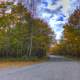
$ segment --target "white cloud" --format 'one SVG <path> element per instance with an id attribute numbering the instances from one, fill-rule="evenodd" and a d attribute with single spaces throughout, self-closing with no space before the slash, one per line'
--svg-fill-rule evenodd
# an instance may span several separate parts
<path id="1" fill-rule="evenodd" d="M 63 6 L 63 10 L 65 14 L 66 14 L 70 6 L 69 3 L 70 5 L 70 0 L 61 0 L 61 2 Z"/>
<path id="2" fill-rule="evenodd" d="M 48 5 L 47 7 L 42 6 L 42 4 L 39 6 L 41 7 L 38 6 L 39 8 L 42 7 L 40 8 L 42 8 L 40 12 L 42 13 L 39 13 L 43 15 L 40 17 L 46 18 L 44 19 L 48 19 L 45 17 L 49 17 L 49 14 L 52 14 L 52 18 L 51 16 L 50 20 L 47 20 L 50 22 L 48 22 L 52 29 L 54 29 L 54 31 L 56 35 L 56 39 L 60 39 L 60 38 L 62 35 L 63 28 L 62 27 L 64 23 L 66 23 L 69 17 L 69 16 L 73 11 L 76 7 L 77 3 L 77 2 L 74 2 L 78 0 L 59 0 L 55 2 L 57 3 L 52 5 L 51 0 L 48 0 Z M 43 12 L 41 11 L 45 9 L 49 9 L 49 13 L 44 14 L 46 13 L 43 11 Z M 58 7 L 63 6 L 61 8 Z M 47 3 L 47 0 L 45 0 L 46 1 Z M 73 4 L 75 3 L 75 5 Z M 59 8 L 59 10 L 57 9 Z M 61 19 L 60 17 L 61 15 Z M 59 18 L 59 22 L 58 20 Z M 42 0 L 42 1 L 43 1 L 44 0 Z M 53 0 L 53 1 L 54 1 L 55 0 Z M 73 8 L 73 6 L 74 6 L 74 7 Z M 51 11 L 50 12 L 50 10 L 51 10 Z M 55 10 L 55 11 L 54 12 L 54 10 Z M 64 16 L 65 16 L 65 17 L 64 18 Z M 61 20 L 62 19 L 64 20 Z"/>

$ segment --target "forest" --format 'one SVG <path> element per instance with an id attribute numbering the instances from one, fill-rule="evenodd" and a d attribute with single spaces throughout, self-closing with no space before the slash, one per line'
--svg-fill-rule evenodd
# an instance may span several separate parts
<path id="1" fill-rule="evenodd" d="M 10 2 L 5 2 L 7 3 L 1 3 L 0 6 L 0 57 L 15 57 L 34 56 L 41 57 L 45 56 L 49 53 L 55 55 L 62 55 L 66 56 L 79 57 L 80 59 L 80 9 L 76 9 L 71 15 L 68 20 L 68 24 L 67 22 L 63 27 L 64 28 L 63 35 L 60 40 L 58 44 L 57 41 L 56 41 L 54 32 L 47 23 L 40 19 L 36 18 L 34 18 L 32 14 L 20 3 L 16 5 Z M 51 47 L 51 45 L 54 45 L 54 47 Z M 9 9 L 10 12 L 8 12 L 8 7 Z"/>
<path id="2" fill-rule="evenodd" d="M 39 57 L 46 56 L 46 52 L 47 53 L 51 43 L 52 43 L 53 34 L 54 34 L 51 29 L 45 21 L 44 23 L 44 21 L 37 18 L 33 18 L 33 17 L 29 11 L 20 3 L 16 5 L 14 5 L 14 4 L 10 2 L 5 2 L 7 3 L 2 3 L 0 6 L 0 57 L 15 57 L 30 56 L 37 56 Z M 11 11 L 8 14 L 7 9 L 9 6 Z"/>

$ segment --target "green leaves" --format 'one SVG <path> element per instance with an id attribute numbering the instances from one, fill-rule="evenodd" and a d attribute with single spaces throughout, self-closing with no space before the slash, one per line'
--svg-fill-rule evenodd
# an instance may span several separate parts
<path id="1" fill-rule="evenodd" d="M 4 15 L 0 17 L 0 56 L 8 56 L 6 57 L 10 56 L 12 57 L 29 55 L 30 42 L 31 36 L 32 38 L 32 48 L 31 55 L 29 56 L 33 55 L 33 52 L 35 56 L 38 55 L 40 56 L 41 55 L 43 56 L 47 52 L 50 45 L 52 41 L 52 36 L 53 34 L 50 27 L 45 23 L 42 20 L 38 19 L 33 19 L 31 15 L 21 4 L 15 5 L 14 5 L 11 3 L 6 3 L 5 6 L 11 6 L 12 11 L 10 12 L 12 13 L 8 14 L 4 13 Z"/>

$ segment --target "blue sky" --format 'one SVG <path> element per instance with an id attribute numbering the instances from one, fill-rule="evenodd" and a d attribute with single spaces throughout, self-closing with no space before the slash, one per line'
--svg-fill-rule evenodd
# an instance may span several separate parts
<path id="1" fill-rule="evenodd" d="M 78 0 L 42 0 L 40 4 L 38 5 L 37 10 L 37 14 L 40 18 L 45 20 L 46 21 L 47 21 L 50 26 L 54 31 L 56 35 L 56 39 L 60 39 L 62 35 L 63 30 L 63 26 L 67 21 L 70 15 L 76 8 L 76 7 L 78 4 L 79 3 Z"/>

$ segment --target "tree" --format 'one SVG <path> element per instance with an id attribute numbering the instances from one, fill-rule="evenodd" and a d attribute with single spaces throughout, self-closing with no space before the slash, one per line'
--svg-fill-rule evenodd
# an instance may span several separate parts
<path id="1" fill-rule="evenodd" d="M 45 54 L 46 56 L 46 52 L 47 52 L 50 45 L 52 41 L 52 37 L 53 33 L 51 30 L 51 28 L 47 25 L 48 24 L 39 19 L 35 19 L 31 16 L 31 12 L 30 14 L 25 7 L 21 4 L 20 3 L 17 5 L 10 4 L 8 3 L 11 7 L 10 10 L 11 8 L 11 12 L 7 14 L 5 12 L 3 17 L 2 15 L 0 18 L 0 30 L 1 28 L 0 35 L 1 35 L 0 38 L 1 42 L 0 40 L 1 43 L 0 44 L 1 45 L 0 48 L 0 55 L 4 56 L 2 57 L 6 56 L 19 57 L 26 56 L 24 55 L 29 56 L 34 56 L 32 55 L 41 57 Z M 29 48 L 31 48 L 30 44 L 33 44 L 31 53 L 28 52 L 30 51 Z M 31 40 L 32 37 L 32 43 L 31 43 L 30 39 Z"/>
<path id="2" fill-rule="evenodd" d="M 78 8 L 77 11 L 76 9 L 72 15 L 71 15 L 69 19 L 69 23 L 68 24 L 64 26 L 64 43 L 66 44 L 67 48 L 65 49 L 69 49 L 67 51 L 67 54 L 74 56 L 78 56 L 76 57 L 80 56 L 80 41 L 79 43 L 80 39 L 80 19 L 79 14 L 80 16 L 80 11 Z"/>
<path id="3" fill-rule="evenodd" d="M 53 54 L 63 55 L 67 55 L 76 57 L 80 57 L 80 9 L 76 9 L 78 10 L 75 10 L 73 14 L 69 17 L 68 23 L 64 25 L 64 29 L 63 36 L 60 42 L 60 43 L 55 45 L 52 50 L 53 52 Z"/>
<path id="4" fill-rule="evenodd" d="M 37 50 L 43 50 L 44 53 L 42 53 L 43 55 L 46 54 L 46 53 L 48 50 L 52 42 L 53 35 L 53 31 L 52 33 L 50 26 L 49 28 L 48 25 L 44 22 L 41 20 L 37 19 L 33 21 L 33 27 L 34 25 L 33 30 L 33 45 L 35 45 L 35 47 L 32 47 L 36 49 L 39 54 L 39 51 Z"/>

